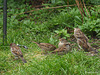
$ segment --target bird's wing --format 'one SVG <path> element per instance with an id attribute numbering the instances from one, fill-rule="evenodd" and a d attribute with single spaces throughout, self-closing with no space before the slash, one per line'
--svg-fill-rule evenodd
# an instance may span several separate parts
<path id="1" fill-rule="evenodd" d="M 23 56 L 23 55 L 20 48 L 18 46 L 14 46 L 13 49 L 13 51 L 12 52 L 19 56 Z"/>
<path id="2" fill-rule="evenodd" d="M 84 34 L 85 39 L 88 41 L 89 40 L 88 37 Z"/>
<path id="3" fill-rule="evenodd" d="M 78 36 L 81 37 L 85 39 L 87 42 L 89 40 L 87 36 L 82 32 L 79 33 L 82 34 Z"/>
<path id="4" fill-rule="evenodd" d="M 62 46 L 54 50 L 54 52 L 61 52 L 65 51 L 66 47 L 64 46 Z"/>
<path id="5" fill-rule="evenodd" d="M 89 46 L 88 45 L 86 40 L 84 39 L 80 39 L 79 41 L 78 39 L 78 44 L 86 51 L 88 51 Z"/>
<path id="6" fill-rule="evenodd" d="M 77 42 L 81 47 L 83 46 L 84 42 L 83 43 L 82 39 L 78 39 Z"/>
<path id="7" fill-rule="evenodd" d="M 48 43 L 40 43 L 40 44 L 41 47 L 50 48 L 48 49 L 52 48 L 56 48 L 57 47 L 53 45 Z"/>

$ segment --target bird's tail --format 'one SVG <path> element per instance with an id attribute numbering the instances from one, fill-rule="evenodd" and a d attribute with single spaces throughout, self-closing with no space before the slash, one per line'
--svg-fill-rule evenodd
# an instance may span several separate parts
<path id="1" fill-rule="evenodd" d="M 95 52 L 93 53 L 98 53 L 98 51 L 94 49 L 91 47 L 90 46 L 89 51 Z"/>
<path id="2" fill-rule="evenodd" d="M 34 41 L 31 42 L 38 44 L 36 45 L 40 46 L 38 45 L 40 44 Z"/>
<path id="3" fill-rule="evenodd" d="M 27 62 L 22 56 L 21 58 L 24 63 L 28 63 Z"/>

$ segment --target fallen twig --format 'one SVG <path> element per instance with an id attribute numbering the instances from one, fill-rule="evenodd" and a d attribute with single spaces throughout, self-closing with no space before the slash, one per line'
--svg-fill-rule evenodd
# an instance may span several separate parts
<path id="1" fill-rule="evenodd" d="M 76 6 L 76 4 L 72 5 L 69 5 L 63 6 L 51 7 L 42 8 L 38 9 L 32 10 L 25 12 L 17 14 L 14 15 L 21 15 L 22 14 L 31 12 L 40 10 L 49 9 L 53 9 L 65 7 L 72 6 Z"/>

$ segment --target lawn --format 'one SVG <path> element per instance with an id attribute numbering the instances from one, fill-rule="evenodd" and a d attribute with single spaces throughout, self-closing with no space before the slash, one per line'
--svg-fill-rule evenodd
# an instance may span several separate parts
<path id="1" fill-rule="evenodd" d="M 1 60 L 0 58 L 0 71 L 2 75 L 4 74 L 5 75 L 33 75 L 33 74 L 38 75 L 62 75 L 77 74 L 75 75 L 79 74 L 80 75 L 80 74 L 84 75 L 88 74 L 95 75 L 99 75 L 100 73 L 100 56 L 87 56 L 86 53 L 78 51 L 77 52 L 74 48 L 73 51 L 65 55 L 56 55 L 58 54 L 52 55 L 54 54 L 50 55 L 41 55 L 41 51 L 35 44 L 31 43 L 28 45 L 29 49 L 25 50 L 27 49 L 21 48 L 24 55 L 24 57 L 27 61 L 27 63 L 23 64 L 23 63 L 20 59 L 18 60 L 14 60 L 14 58 L 10 51 L 10 50 L 9 46 L 8 48 L 4 48 L 0 49 L 0 54 L 1 52 L 0 56 Z"/>

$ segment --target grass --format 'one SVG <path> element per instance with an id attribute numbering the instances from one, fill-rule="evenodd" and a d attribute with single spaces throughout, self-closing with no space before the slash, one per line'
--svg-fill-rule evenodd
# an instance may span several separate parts
<path id="1" fill-rule="evenodd" d="M 80 74 L 78 75 L 82 74 L 82 75 L 86 74 L 99 75 L 100 73 L 100 57 L 96 56 L 90 57 L 92 56 L 87 56 L 85 53 L 74 50 L 72 50 L 74 51 L 65 55 L 59 56 L 61 55 L 41 55 L 40 52 L 40 48 L 39 50 L 37 46 L 35 49 L 29 48 L 28 50 L 22 49 L 22 51 L 24 55 L 24 57 L 27 61 L 27 63 L 23 64 L 21 60 L 14 60 L 14 58 L 11 53 L 9 48 L 4 50 L 0 50 L 0 59 L 1 57 L 0 62 L 1 60 L 0 65 L 0 70 L 1 74 L 8 75 L 19 75 L 17 74 L 22 75 L 31 75 L 33 74 L 38 75 L 42 74 L 40 75 L 57 75 L 76 74 L 74 75 Z M 31 45 L 35 45 L 33 44 L 31 43 Z"/>
<path id="2" fill-rule="evenodd" d="M 12 8 L 12 10 L 8 9 L 11 12 L 8 12 L 8 19 L 7 40 L 7 46 L 3 46 L 2 43 L 2 27 L 3 23 L 2 22 L 3 18 L 3 14 L 1 10 L 0 11 L 0 35 L 0 74 L 3 75 L 99 75 L 100 73 L 100 56 L 96 56 L 90 57 L 92 56 L 87 56 L 85 52 L 77 51 L 77 49 L 73 48 L 73 51 L 65 55 L 59 56 L 61 55 L 54 54 L 56 55 L 41 55 L 41 50 L 36 44 L 32 43 L 32 41 L 49 43 L 53 44 L 57 46 L 58 42 L 58 36 L 55 36 L 55 35 L 54 31 L 57 30 L 65 28 L 66 26 L 70 28 L 71 27 L 73 28 L 74 25 L 80 21 L 78 17 L 76 20 L 75 17 L 75 16 L 79 16 L 80 18 L 79 10 L 75 8 L 74 10 L 74 8 L 70 10 L 72 12 L 67 13 L 66 11 L 62 12 L 58 9 L 60 12 L 57 11 L 58 10 L 52 10 L 46 11 L 48 10 L 44 10 L 39 12 L 30 13 L 33 15 L 21 15 L 16 16 L 13 14 L 17 14 L 23 11 L 24 13 L 24 10 L 21 11 L 21 10 L 16 9 L 16 10 Z M 25 49 L 21 47 L 24 57 L 27 61 L 27 63 L 23 64 L 23 63 L 20 59 L 18 60 L 14 60 L 14 56 L 11 53 L 9 45 L 9 44 L 13 42 L 17 44 L 25 45 L 29 48 L 27 49 Z M 26 18 L 20 21 L 19 20 L 20 18 L 21 20 L 24 16 Z M 24 5 L 21 9 L 25 9 Z M 56 11 L 55 14 L 54 11 Z M 77 19 L 79 20 L 77 22 Z M 74 12 L 75 14 L 72 13 Z M 72 32 L 71 34 L 73 34 Z"/>

